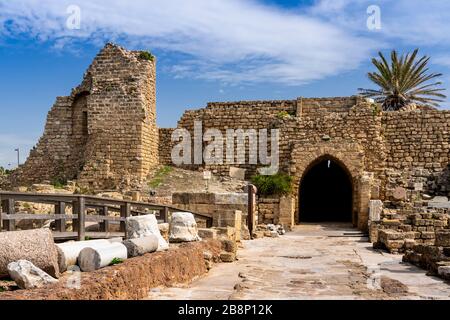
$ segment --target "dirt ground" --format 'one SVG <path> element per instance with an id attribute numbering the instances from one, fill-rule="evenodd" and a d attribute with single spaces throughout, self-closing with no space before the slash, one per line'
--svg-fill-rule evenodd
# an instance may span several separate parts
<path id="1" fill-rule="evenodd" d="M 450 285 L 439 278 L 427 276 L 425 271 L 411 265 L 400 262 L 402 255 L 394 255 L 373 249 L 362 234 L 346 225 L 337 224 L 309 225 L 298 226 L 291 232 L 279 238 L 266 238 L 243 242 L 243 248 L 238 253 L 239 260 L 233 263 L 217 265 L 205 276 L 189 284 L 168 288 L 156 288 L 151 290 L 148 299 L 450 299 Z"/>
<path id="2" fill-rule="evenodd" d="M 170 286 L 182 282 L 191 281 L 207 272 L 204 255 L 208 251 L 214 261 L 218 261 L 221 248 L 221 243 L 217 240 L 204 241 L 174 245 L 167 251 L 151 253 L 134 258 L 128 259 L 121 263 L 113 266 L 109 266 L 93 272 L 73 273 L 67 272 L 63 274 L 58 283 L 43 288 L 26 290 L 6 291 L 0 293 L 0 300 L 104 300 L 138 300 L 146 297 L 150 289 L 159 286 Z"/>

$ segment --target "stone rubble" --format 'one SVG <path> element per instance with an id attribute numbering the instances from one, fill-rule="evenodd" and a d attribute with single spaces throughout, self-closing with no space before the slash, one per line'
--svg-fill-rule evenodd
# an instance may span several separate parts
<path id="1" fill-rule="evenodd" d="M 16 283 L 21 289 L 30 289 L 39 288 L 45 286 L 49 284 L 57 283 L 59 281 L 52 277 L 37 267 L 29 261 L 25 260 L 20 260 L 18 261 L 9 263 L 7 267 L 8 273 L 9 275 Z"/>

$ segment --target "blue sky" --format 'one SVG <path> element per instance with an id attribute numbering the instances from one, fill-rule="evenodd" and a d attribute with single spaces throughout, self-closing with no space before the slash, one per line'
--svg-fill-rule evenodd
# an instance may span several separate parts
<path id="1" fill-rule="evenodd" d="M 443 73 L 444 87 L 449 88 L 450 78 L 450 2 L 438 0 L 311 0 L 307 1 L 279 0 L 149 0 L 124 1 L 52 0 L 0 0 L 0 166 L 14 167 L 16 163 L 15 147 L 21 148 L 23 161 L 30 148 L 37 142 L 43 130 L 47 113 L 57 96 L 69 94 L 71 89 L 80 83 L 84 72 L 100 48 L 108 41 L 113 41 L 131 49 L 144 49 L 152 51 L 158 58 L 157 98 L 158 126 L 173 127 L 184 110 L 203 107 L 209 101 L 255 100 L 263 99 L 293 99 L 300 96 L 343 96 L 356 94 L 358 87 L 372 87 L 366 78 L 367 71 L 372 70 L 370 59 L 379 51 L 388 52 L 394 48 L 400 51 L 409 51 L 417 47 L 432 58 L 431 70 Z M 381 29 L 371 30 L 367 27 L 369 5 L 378 5 L 381 15 Z M 80 29 L 69 29 L 66 24 L 74 11 L 68 9 L 72 4 L 80 9 Z M 442 107 L 449 108 L 448 100 Z"/>

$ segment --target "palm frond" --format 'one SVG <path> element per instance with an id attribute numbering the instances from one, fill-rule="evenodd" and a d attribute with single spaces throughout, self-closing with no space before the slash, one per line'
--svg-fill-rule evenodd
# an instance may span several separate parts
<path id="1" fill-rule="evenodd" d="M 367 89 L 359 88 L 358 90 L 362 96 L 373 99 L 382 104 L 384 110 L 397 110 L 410 103 L 417 103 L 436 106 L 446 98 L 446 95 L 442 93 L 446 89 L 440 88 L 442 82 L 437 81 L 430 83 L 430 81 L 442 76 L 442 73 L 430 73 L 428 66 L 431 57 L 424 56 L 417 60 L 417 57 L 420 49 L 416 49 L 411 53 L 399 55 L 394 49 L 390 56 L 390 62 L 386 59 L 382 52 L 378 52 L 379 59 L 373 57 L 372 62 L 376 69 L 375 73 L 370 71 L 367 75 L 370 80 L 380 88 L 378 89 Z"/>

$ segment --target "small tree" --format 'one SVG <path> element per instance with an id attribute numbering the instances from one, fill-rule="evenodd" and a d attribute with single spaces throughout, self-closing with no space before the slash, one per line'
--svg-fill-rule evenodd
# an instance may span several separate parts
<path id="1" fill-rule="evenodd" d="M 398 110 L 403 107 L 409 104 L 414 103 L 437 106 L 447 97 L 440 92 L 446 90 L 438 87 L 443 83 L 439 82 L 428 82 L 443 75 L 440 73 L 429 73 L 428 63 L 431 58 L 424 56 L 417 61 L 416 59 L 419 50 L 417 49 L 411 54 L 403 55 L 399 57 L 396 51 L 392 51 L 390 64 L 386 59 L 383 54 L 379 52 L 380 59 L 373 58 L 372 61 L 378 72 L 369 72 L 367 77 L 379 87 L 379 89 L 364 89 L 360 88 L 361 95 L 368 98 L 374 98 L 376 102 L 381 103 L 383 110 L 390 111 Z"/>

